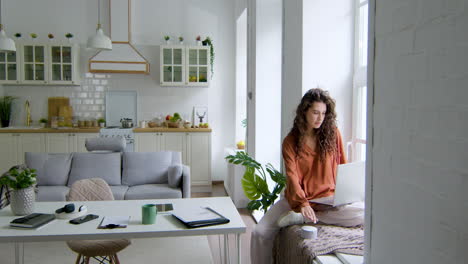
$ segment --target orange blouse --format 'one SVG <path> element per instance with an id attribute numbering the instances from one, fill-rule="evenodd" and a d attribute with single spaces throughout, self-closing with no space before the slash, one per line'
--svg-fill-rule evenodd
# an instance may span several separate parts
<path id="1" fill-rule="evenodd" d="M 299 212 L 302 207 L 309 205 L 309 200 L 333 195 L 335 190 L 337 165 L 346 163 L 346 159 L 344 152 L 343 144 L 341 135 L 338 129 L 336 129 L 336 142 L 338 149 L 337 155 L 335 154 L 331 155 L 327 154 L 325 160 L 321 161 L 318 154 L 305 144 L 297 156 L 295 149 L 295 138 L 290 132 L 283 142 L 282 150 L 287 178 L 287 184 L 285 192 L 285 196 L 289 204 L 294 211 Z"/>

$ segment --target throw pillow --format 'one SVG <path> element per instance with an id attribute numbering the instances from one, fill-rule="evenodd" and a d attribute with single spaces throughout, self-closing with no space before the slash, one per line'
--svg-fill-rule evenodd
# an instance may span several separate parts
<path id="1" fill-rule="evenodd" d="M 28 168 L 32 168 L 37 170 L 37 186 L 65 186 L 67 183 L 70 169 L 71 165 L 72 155 L 71 153 L 36 153 L 27 152 L 25 155 L 25 162 Z"/>
<path id="2" fill-rule="evenodd" d="M 182 167 L 180 164 L 175 164 L 177 165 L 171 165 L 168 169 L 168 182 L 169 186 L 175 188 L 179 187 L 182 181 L 183 168 Z"/>

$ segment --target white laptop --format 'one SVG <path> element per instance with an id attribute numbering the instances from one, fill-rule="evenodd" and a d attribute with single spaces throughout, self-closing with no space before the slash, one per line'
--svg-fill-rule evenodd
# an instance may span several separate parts
<path id="1" fill-rule="evenodd" d="M 361 202 L 364 201 L 365 187 L 365 161 L 360 161 L 362 162 L 357 162 L 338 165 L 336 178 L 335 195 L 333 196 L 318 198 L 310 200 L 310 202 L 335 206 L 357 202 Z"/>

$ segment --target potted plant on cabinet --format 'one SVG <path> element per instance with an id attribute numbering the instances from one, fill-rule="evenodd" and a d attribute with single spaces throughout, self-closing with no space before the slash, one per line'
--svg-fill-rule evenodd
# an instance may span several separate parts
<path id="1" fill-rule="evenodd" d="M 210 46 L 210 58 L 211 74 L 211 78 L 212 78 L 214 74 L 214 70 L 213 66 L 215 54 L 214 50 L 214 46 L 212 41 L 210 37 L 206 37 L 206 39 L 202 41 L 203 46 Z"/>
<path id="2" fill-rule="evenodd" d="M 41 127 L 44 128 L 45 128 L 48 122 L 49 121 L 45 118 L 41 118 L 39 121 Z"/>
<path id="3" fill-rule="evenodd" d="M 34 187 L 36 183 L 36 170 L 27 168 L 25 165 L 13 166 L 8 172 L 7 172 L 0 177 L 0 185 L 7 186 L 10 190 L 10 203 L 12 212 L 16 215 L 26 215 L 32 213 L 34 209 L 35 194 Z"/>
<path id="4" fill-rule="evenodd" d="M 12 96 L 3 96 L 1 97 L 0 98 L 0 114 L 1 126 L 4 127 L 8 127 L 10 122 L 11 112 L 12 103 L 16 98 Z"/>
<path id="5" fill-rule="evenodd" d="M 267 164 L 265 169 L 261 164 L 255 160 L 243 151 L 237 151 L 235 155 L 229 155 L 224 158 L 230 163 L 237 165 L 241 165 L 245 167 L 245 172 L 242 179 L 242 187 L 247 198 L 251 200 L 247 205 L 247 209 L 252 210 L 250 211 L 262 209 L 265 214 L 267 211 L 277 198 L 286 185 L 286 177 L 274 168 L 271 164 Z M 273 189 L 271 192 L 268 186 L 265 170 L 266 170 L 275 184 Z"/>
<path id="6" fill-rule="evenodd" d="M 104 118 L 99 118 L 98 121 L 99 127 L 104 128 L 105 126 L 105 122 L 106 122 Z"/>
<path id="7" fill-rule="evenodd" d="M 169 43 L 170 37 L 171 36 L 166 35 L 165 34 L 164 39 L 166 42 L 166 44 L 171 44 Z"/>

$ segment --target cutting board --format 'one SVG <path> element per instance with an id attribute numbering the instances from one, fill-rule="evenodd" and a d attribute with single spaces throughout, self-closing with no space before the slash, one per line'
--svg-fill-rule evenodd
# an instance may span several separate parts
<path id="1" fill-rule="evenodd" d="M 66 121 L 68 119 L 71 120 L 73 114 L 72 111 L 70 104 L 70 99 L 67 97 L 49 97 L 48 100 L 48 115 L 49 125 L 53 116 L 63 116 Z"/>

